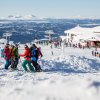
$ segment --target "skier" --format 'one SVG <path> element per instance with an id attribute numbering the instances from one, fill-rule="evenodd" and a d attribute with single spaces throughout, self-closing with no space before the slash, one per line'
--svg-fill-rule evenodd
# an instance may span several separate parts
<path id="1" fill-rule="evenodd" d="M 9 65 L 10 67 L 11 61 L 11 56 L 9 48 L 9 44 L 6 44 L 4 50 L 4 57 L 6 61 L 5 68 L 6 69 L 8 69 Z"/>
<path id="2" fill-rule="evenodd" d="M 31 61 L 34 67 L 35 67 L 35 71 L 37 72 L 41 72 L 42 70 L 40 66 L 37 62 L 40 55 L 42 57 L 43 56 L 40 50 L 40 48 L 38 48 L 34 43 L 30 49 L 31 55 Z"/>
<path id="3" fill-rule="evenodd" d="M 19 55 L 20 56 L 24 57 L 25 59 L 22 64 L 23 67 L 26 73 L 27 70 L 28 72 L 27 67 L 26 65 L 28 64 L 28 66 L 31 72 L 34 72 L 34 69 L 32 65 L 31 66 L 31 62 L 30 55 L 29 48 L 26 44 L 25 46 L 25 50 L 24 53 Z"/>
<path id="4" fill-rule="evenodd" d="M 15 44 L 14 52 L 15 60 L 15 64 L 14 68 L 17 69 L 17 67 L 19 59 L 19 55 L 18 48 L 18 44 Z"/>
<path id="5" fill-rule="evenodd" d="M 12 46 L 8 49 L 10 49 L 11 59 L 11 68 L 14 69 L 15 69 L 15 53 L 14 55 L 15 46 L 14 45 L 10 45 Z"/>
<path id="6" fill-rule="evenodd" d="M 3 57 L 4 59 L 4 48 L 0 47 L 1 52 L 0 50 L 1 54 L 0 55 L 2 59 Z"/>

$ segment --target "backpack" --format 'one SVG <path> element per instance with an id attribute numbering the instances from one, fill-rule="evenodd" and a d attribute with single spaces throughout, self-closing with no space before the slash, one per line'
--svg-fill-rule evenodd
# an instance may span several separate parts
<path id="1" fill-rule="evenodd" d="M 41 50 L 41 48 L 37 48 L 38 56 L 38 57 L 41 56 L 42 57 L 43 56 Z"/>
<path id="2" fill-rule="evenodd" d="M 40 55 L 42 58 L 42 54 L 40 48 L 35 48 L 35 49 L 31 47 L 30 50 L 31 58 L 35 60 L 34 61 L 38 59 Z"/>

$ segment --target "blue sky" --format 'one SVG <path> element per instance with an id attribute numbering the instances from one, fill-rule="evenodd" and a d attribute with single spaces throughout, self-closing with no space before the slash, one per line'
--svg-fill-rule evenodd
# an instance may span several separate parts
<path id="1" fill-rule="evenodd" d="M 59 18 L 76 17 L 95 17 L 100 18 L 100 0 L 0 0 L 0 17 L 5 17 L 9 15 L 23 15 L 32 14 L 39 17 L 55 17 Z"/>

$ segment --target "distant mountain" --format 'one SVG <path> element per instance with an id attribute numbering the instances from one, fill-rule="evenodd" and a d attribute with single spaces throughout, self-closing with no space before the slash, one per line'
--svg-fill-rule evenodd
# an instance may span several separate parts
<path id="1" fill-rule="evenodd" d="M 27 15 L 23 17 L 25 18 L 23 19 L 30 20 L 43 20 L 33 15 Z"/>
<path id="2" fill-rule="evenodd" d="M 8 20 L 22 20 L 24 18 L 21 16 L 16 16 L 10 15 L 7 17 L 3 19 Z"/>
<path id="3" fill-rule="evenodd" d="M 9 15 L 8 17 L 0 19 L 3 20 L 44 20 L 44 19 L 36 17 L 37 16 L 32 15 L 28 15 L 22 16 L 18 15 L 14 16 L 15 15 Z"/>

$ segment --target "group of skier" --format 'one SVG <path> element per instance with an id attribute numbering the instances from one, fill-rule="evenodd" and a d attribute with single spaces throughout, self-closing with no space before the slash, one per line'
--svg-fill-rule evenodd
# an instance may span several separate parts
<path id="1" fill-rule="evenodd" d="M 3 54 L 6 61 L 5 65 L 5 69 L 8 69 L 10 65 L 12 67 L 10 68 L 14 70 L 19 68 L 17 68 L 19 61 L 20 57 L 24 57 L 24 59 L 22 63 L 22 66 L 25 72 L 29 71 L 33 72 L 37 71 L 35 72 L 41 72 L 42 70 L 40 66 L 37 61 L 38 61 L 38 58 L 43 56 L 41 52 L 40 48 L 39 48 L 34 44 L 33 43 L 29 49 L 28 45 L 24 45 L 24 53 L 23 54 L 19 54 L 19 50 L 18 46 L 20 46 L 18 44 L 12 45 L 6 44 L 3 50 Z M 28 66 L 30 68 L 27 68 L 27 64 Z"/>

